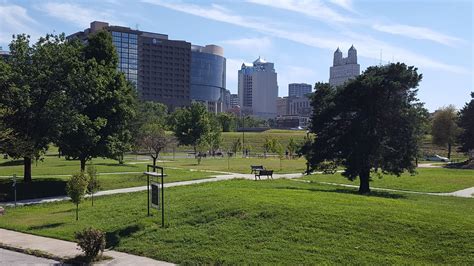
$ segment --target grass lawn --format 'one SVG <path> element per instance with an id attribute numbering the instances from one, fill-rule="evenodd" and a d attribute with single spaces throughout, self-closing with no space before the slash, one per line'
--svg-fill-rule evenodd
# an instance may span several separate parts
<path id="1" fill-rule="evenodd" d="M 358 196 L 353 189 L 284 180 L 266 181 L 232 180 L 165 189 L 168 228 L 161 228 L 160 216 L 155 209 L 153 217 L 146 217 L 146 194 L 141 192 L 97 198 L 93 208 L 88 200 L 80 205 L 79 222 L 75 222 L 74 205 L 69 202 L 63 202 L 7 209 L 6 214 L 0 218 L 0 227 L 35 234 L 69 240 L 73 240 L 74 232 L 90 226 L 107 231 L 108 246 L 118 250 L 176 263 L 231 264 L 315 264 L 319 263 L 344 264 L 474 264 L 474 199 L 391 193 L 376 193 L 371 196 Z"/>
<path id="2" fill-rule="evenodd" d="M 427 192 L 451 192 L 471 187 L 474 187 L 474 170 L 455 169 L 435 168 L 417 168 L 417 175 L 404 174 L 399 177 L 389 175 L 379 178 L 375 175 L 372 174 L 371 186 L 374 187 L 396 189 Z M 327 182 L 359 185 L 359 180 L 350 181 L 344 177 L 339 173 L 332 175 L 327 175 L 317 174 L 303 177 L 302 179 L 318 182 Z"/>
<path id="3" fill-rule="evenodd" d="M 303 173 L 306 169 L 306 160 L 302 158 L 290 160 L 284 159 L 281 162 L 281 171 L 280 168 L 280 159 L 274 157 L 262 158 L 242 158 L 238 156 L 237 157 L 233 157 L 228 161 L 228 157 L 222 158 L 203 158 L 199 166 L 196 159 L 176 159 L 176 160 L 164 163 L 164 167 L 169 166 L 176 167 L 197 169 L 241 173 L 250 173 L 250 165 L 262 165 L 268 169 L 274 170 L 277 173 Z"/>

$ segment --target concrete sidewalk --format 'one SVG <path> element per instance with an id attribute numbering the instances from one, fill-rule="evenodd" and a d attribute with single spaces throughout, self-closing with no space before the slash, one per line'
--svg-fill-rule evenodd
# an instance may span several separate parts
<path id="1" fill-rule="evenodd" d="M 42 252 L 56 258 L 60 258 L 64 260 L 72 258 L 82 254 L 76 243 L 72 242 L 28 234 L 2 229 L 0 229 L 0 243 L 5 246 L 16 249 L 23 250 L 33 250 Z M 101 265 L 173 265 L 175 264 L 155 260 L 148 258 L 129 254 L 121 252 L 106 250 L 103 255 L 111 257 L 114 259 L 99 262 L 94 264 Z"/>
<path id="2" fill-rule="evenodd" d="M 171 187 L 180 186 L 191 185 L 210 182 L 214 182 L 233 179 L 253 179 L 256 177 L 252 174 L 244 174 L 221 172 L 217 173 L 226 173 L 221 175 L 216 175 L 215 177 L 211 178 L 193 180 L 167 183 L 164 184 L 164 187 Z M 34 199 L 23 200 L 17 201 L 17 206 L 30 205 L 69 200 L 70 198 L 66 196 L 58 196 L 54 197 L 50 197 Z M 138 192 L 147 190 L 147 186 L 141 186 L 139 187 L 134 187 L 118 189 L 100 191 L 94 194 L 94 197 L 101 196 L 118 194 Z M 304 176 L 299 173 L 295 174 L 276 174 L 272 177 L 275 179 L 284 178 L 296 178 Z M 0 203 L 1 206 L 12 207 L 16 204 L 13 202 L 7 202 L 3 203 Z M 90 195 L 86 195 L 85 198 L 90 197 Z M 266 179 L 263 176 L 262 179 Z M 216 172 L 214 171 L 208 171 L 211 172 Z"/>

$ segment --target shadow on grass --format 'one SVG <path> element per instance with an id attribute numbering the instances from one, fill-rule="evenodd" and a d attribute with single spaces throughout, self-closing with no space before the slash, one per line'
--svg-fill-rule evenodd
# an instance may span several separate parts
<path id="1" fill-rule="evenodd" d="M 49 224 L 45 224 L 36 226 L 31 226 L 27 229 L 30 230 L 37 230 L 46 229 L 55 228 L 60 226 L 64 224 L 65 223 L 53 223 Z"/>
<path id="2" fill-rule="evenodd" d="M 118 162 L 116 163 L 94 163 L 94 166 L 100 166 L 117 167 L 129 167 L 138 168 L 139 166 L 129 164 L 123 163 L 125 164 L 119 164 Z"/>
<path id="3" fill-rule="evenodd" d="M 368 194 L 360 194 L 357 190 L 349 188 L 324 189 L 316 188 L 305 188 L 289 186 L 285 186 L 287 187 L 279 187 L 276 189 L 286 189 L 303 190 L 315 192 L 337 193 L 348 194 L 367 197 L 378 197 L 382 198 L 399 199 L 405 199 L 408 198 L 404 195 L 392 193 L 384 191 L 373 191 Z"/>
<path id="4" fill-rule="evenodd" d="M 66 180 L 47 178 L 42 178 L 38 179 L 34 178 L 31 183 L 24 183 L 23 180 L 18 181 L 16 185 L 17 196 L 17 200 L 31 199 L 38 198 L 58 196 L 62 196 L 66 194 L 65 190 L 66 186 Z M 9 201 L 14 201 L 14 192 L 11 180 L 5 180 L 2 182 L 0 182 L 0 202 Z"/>
<path id="5" fill-rule="evenodd" d="M 0 162 L 0 167 L 9 166 L 16 166 L 23 165 L 23 160 L 10 160 L 12 161 L 8 161 L 1 163 Z"/>
<path id="6" fill-rule="evenodd" d="M 138 225 L 134 224 L 136 225 L 130 225 L 123 228 L 118 229 L 114 231 L 106 233 L 106 248 L 112 248 L 118 245 L 119 245 L 121 238 L 125 238 L 130 236 L 134 233 L 137 232 L 142 229 L 142 226 Z"/>

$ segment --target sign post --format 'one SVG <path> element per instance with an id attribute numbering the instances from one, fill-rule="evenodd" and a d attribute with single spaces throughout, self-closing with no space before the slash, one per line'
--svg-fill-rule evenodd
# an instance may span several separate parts
<path id="1" fill-rule="evenodd" d="M 165 220 L 164 199 L 164 178 L 163 167 L 150 165 L 147 165 L 147 172 L 144 172 L 145 175 L 147 175 L 147 182 L 148 212 L 148 216 L 150 216 L 150 195 L 151 197 L 151 206 L 161 210 L 162 218 L 162 227 L 166 226 L 165 225 L 164 220 Z M 161 177 L 161 194 L 160 191 L 160 184 L 157 182 L 150 182 L 150 177 Z M 160 173 L 156 173 L 156 169 L 160 169 Z M 161 209 L 160 206 L 160 193 L 161 195 Z M 154 171 L 149 171 L 151 167 Z M 151 194 L 150 191 L 150 183 L 151 185 Z"/>
<path id="2" fill-rule="evenodd" d="M 17 195 L 16 180 L 16 174 L 13 174 L 13 182 L 12 186 L 14 191 L 14 203 L 15 201 L 14 205 L 16 208 L 17 204 Z"/>

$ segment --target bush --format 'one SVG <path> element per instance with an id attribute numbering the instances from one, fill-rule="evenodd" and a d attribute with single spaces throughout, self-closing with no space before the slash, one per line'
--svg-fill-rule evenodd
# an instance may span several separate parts
<path id="1" fill-rule="evenodd" d="M 105 247 L 106 243 L 105 237 L 105 233 L 100 230 L 92 228 L 88 228 L 80 232 L 76 232 L 75 237 L 77 241 L 78 246 L 84 251 L 85 255 L 88 259 L 92 260 L 97 257 L 100 251 L 101 255 Z"/>

